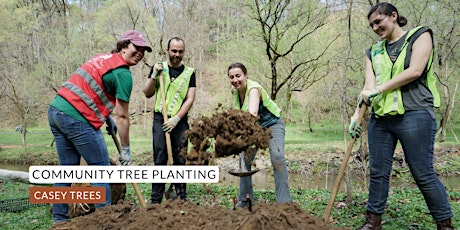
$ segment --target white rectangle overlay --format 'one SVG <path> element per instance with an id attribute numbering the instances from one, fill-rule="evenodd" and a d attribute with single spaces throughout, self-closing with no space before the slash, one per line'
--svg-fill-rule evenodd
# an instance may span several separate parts
<path id="1" fill-rule="evenodd" d="M 66 183 L 217 183 L 219 180 L 219 170 L 218 166 L 29 166 L 29 179 L 30 183 L 39 184 Z"/>

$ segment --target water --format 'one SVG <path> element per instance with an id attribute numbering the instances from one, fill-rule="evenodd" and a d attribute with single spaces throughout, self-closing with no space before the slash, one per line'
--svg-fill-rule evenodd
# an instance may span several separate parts
<path id="1" fill-rule="evenodd" d="M 0 169 L 10 170 L 17 171 L 21 171 L 28 172 L 29 170 L 29 165 L 22 165 L 8 164 L 0 163 Z"/>
<path id="2" fill-rule="evenodd" d="M 289 176 L 289 180 L 290 188 L 295 189 L 325 189 L 330 191 L 334 188 L 336 181 L 336 174 L 322 175 L 309 175 L 298 173 L 291 173 Z M 271 170 L 261 170 L 252 176 L 253 185 L 254 189 L 274 189 L 274 178 Z M 344 175 L 342 179 L 339 191 L 345 191 L 346 181 L 349 180 L 353 190 L 367 191 L 367 187 L 368 179 L 361 175 L 352 175 L 348 176 Z M 226 169 L 220 169 L 220 184 L 231 186 L 239 186 L 239 177 L 233 176 L 228 173 Z M 460 190 L 460 177 L 451 176 L 449 177 L 438 177 L 449 190 Z M 29 172 L 29 165 L 22 165 L 0 164 L 0 169 Z M 392 178 L 391 183 L 391 187 L 416 187 L 415 183 L 402 182 L 402 181 L 396 178 Z"/>
<path id="3" fill-rule="evenodd" d="M 289 184 L 291 189 L 324 189 L 332 191 L 336 183 L 337 174 L 321 175 L 308 175 L 297 173 L 291 173 L 289 176 Z M 252 176 L 253 185 L 254 189 L 274 189 L 274 179 L 272 171 L 268 170 L 261 170 Z M 344 175 L 340 184 L 341 186 L 339 190 L 343 192 L 346 191 L 346 181 L 348 180 L 353 190 L 367 191 L 368 178 L 362 175 L 352 175 L 348 176 Z M 239 186 L 239 178 L 231 175 L 225 170 L 220 170 L 220 184 L 234 186 Z M 449 190 L 460 190 L 460 177 L 451 176 L 447 177 L 438 177 Z M 415 182 L 403 182 L 403 180 L 396 178 L 391 178 L 391 187 L 398 187 L 402 188 L 407 187 L 416 187 Z"/>
<path id="4" fill-rule="evenodd" d="M 336 182 L 336 175 L 308 175 L 297 173 L 290 173 L 289 176 L 289 184 L 291 189 L 325 189 L 331 192 Z M 252 180 L 254 189 L 274 189 L 274 179 L 272 171 L 265 170 L 261 170 L 252 176 Z M 239 186 L 239 178 L 231 175 L 227 172 L 222 169 L 220 173 L 221 183 L 225 185 Z M 353 176 L 349 179 L 354 185 L 354 189 L 362 190 L 366 188 L 365 182 L 358 176 Z M 345 182 L 347 178 L 344 176 L 342 179 L 340 190 L 345 192 Z M 460 180 L 459 183 L 460 186 Z"/>

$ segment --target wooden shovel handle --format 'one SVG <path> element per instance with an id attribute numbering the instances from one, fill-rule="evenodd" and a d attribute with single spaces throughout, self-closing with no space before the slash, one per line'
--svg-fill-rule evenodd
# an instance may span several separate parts
<path id="1" fill-rule="evenodd" d="M 147 207 L 146 203 L 142 194 L 141 193 L 139 188 L 138 187 L 137 183 L 131 183 L 135 191 L 138 198 L 140 204 L 143 208 Z M 113 131 L 111 135 L 112 136 L 112 140 L 113 139 L 116 146 L 119 154 L 121 154 L 121 146 L 119 141 L 116 135 Z"/>
<path id="2" fill-rule="evenodd" d="M 343 161 L 336 179 L 334 187 L 330 198 L 327 205 L 326 209 L 324 213 L 323 218 L 325 221 L 329 221 L 329 218 L 333 204 L 339 189 L 341 182 L 343 176 L 349 160 L 353 146 L 357 138 L 356 134 L 351 140 L 348 145 L 346 153 L 344 157 Z M 362 105 L 360 109 L 359 114 L 354 130 L 356 133 L 356 128 L 360 126 L 361 124 L 362 119 L 364 115 L 367 110 L 367 105 L 363 102 Z"/>
<path id="3" fill-rule="evenodd" d="M 165 93 L 164 85 L 163 72 L 163 71 L 161 71 L 160 74 L 159 78 L 160 82 L 160 86 L 162 105 L 162 113 L 164 121 L 165 123 L 168 119 L 166 108 Z M 170 134 L 169 132 L 165 132 L 166 141 L 168 158 L 167 165 L 173 165 L 172 149 L 171 142 Z"/>

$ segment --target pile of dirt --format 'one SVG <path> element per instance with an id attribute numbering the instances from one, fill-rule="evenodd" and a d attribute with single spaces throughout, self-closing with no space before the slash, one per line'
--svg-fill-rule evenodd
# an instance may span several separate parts
<path id="1" fill-rule="evenodd" d="M 104 208 L 98 209 L 92 214 L 73 219 L 72 222 L 64 223 L 53 227 L 52 229 L 87 229 L 85 230 L 100 229 L 175 229 L 226 230 L 273 229 L 297 229 L 312 230 L 347 229 L 334 227 L 317 217 L 311 216 L 301 209 L 297 203 L 272 203 L 260 204 L 253 206 L 251 211 L 246 208 L 237 208 L 236 210 L 224 209 L 220 207 L 206 207 L 190 202 L 186 202 L 179 200 L 169 200 L 161 204 L 150 205 L 146 208 L 137 207 L 130 204 L 126 204 L 111 205 Z"/>
<path id="2" fill-rule="evenodd" d="M 240 208 L 228 209 L 217 206 L 204 205 L 178 200 L 168 200 L 161 204 L 150 205 L 146 208 L 135 206 L 131 204 L 120 202 L 116 205 L 111 205 L 97 210 L 93 213 L 72 219 L 72 222 L 59 224 L 51 229 L 188 229 L 192 230 L 197 229 L 204 230 L 208 229 L 231 230 L 239 229 L 243 230 L 250 229 L 315 229 L 346 229 L 344 228 L 337 228 L 317 217 L 308 215 L 297 203 L 260 203 L 249 208 Z M 266 150 L 271 136 L 271 130 L 262 128 L 257 122 L 258 118 L 253 116 L 249 113 L 240 110 L 224 109 L 219 106 L 211 117 L 201 117 L 191 122 L 191 129 L 187 131 L 185 135 L 194 146 L 190 152 L 182 152 L 187 158 L 188 164 L 202 165 L 213 164 L 215 159 L 238 154 L 242 152 L 246 154 L 255 154 L 255 150 Z"/>
<path id="3" fill-rule="evenodd" d="M 237 155 L 242 152 L 255 152 L 253 151 L 246 151 L 250 148 L 254 150 L 264 150 L 268 148 L 268 144 L 271 137 L 271 130 L 262 127 L 257 121 L 260 117 L 253 117 L 250 113 L 239 110 L 231 109 L 223 109 L 220 104 L 216 109 L 215 113 L 210 117 L 202 116 L 192 121 L 190 129 L 184 135 L 194 147 L 188 151 L 184 148 L 182 153 L 187 159 L 187 164 L 200 165 L 208 165 L 215 158 Z"/>

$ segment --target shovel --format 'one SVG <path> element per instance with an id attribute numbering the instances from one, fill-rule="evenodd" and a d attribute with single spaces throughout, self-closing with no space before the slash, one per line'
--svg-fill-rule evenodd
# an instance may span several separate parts
<path id="1" fill-rule="evenodd" d="M 169 187 L 168 188 L 165 192 L 164 195 L 167 200 L 171 199 L 174 200 L 177 198 L 177 195 L 173 189 L 173 183 L 170 183 Z"/>
<path id="2" fill-rule="evenodd" d="M 165 123 L 168 119 L 166 108 L 165 95 L 164 85 L 163 72 L 161 71 L 159 76 L 160 86 L 162 105 L 162 113 L 164 121 Z M 171 142 L 170 134 L 169 132 L 165 132 L 167 150 L 168 158 L 167 165 L 173 165 L 172 149 Z M 169 188 L 165 191 L 164 196 L 165 194 L 166 199 L 175 199 L 177 196 L 175 192 L 173 190 L 173 186 L 172 182 L 169 186 Z"/>
<path id="3" fill-rule="evenodd" d="M 332 193 L 323 216 L 324 221 L 328 221 L 334 201 L 338 192 L 344 172 L 348 164 L 348 163 L 351 153 L 353 146 L 357 138 L 356 134 L 351 140 L 348 145 L 347 150 L 345 155 L 341 166 L 339 170 Z M 354 132 L 356 132 L 356 128 L 360 126 L 362 119 L 364 115 L 367 110 L 367 106 L 364 102 L 362 105 L 360 109 L 358 119 L 357 119 L 355 127 Z"/>
<path id="4" fill-rule="evenodd" d="M 258 151 L 252 150 L 251 150 L 244 152 L 244 151 L 239 153 L 239 169 L 238 171 L 234 170 L 228 171 L 228 173 L 234 176 L 241 177 L 251 176 L 252 175 L 259 171 L 259 169 L 255 169 L 250 171 L 246 168 L 246 163 L 247 161 L 251 162 L 254 160 L 256 152 Z"/>
<path id="5" fill-rule="evenodd" d="M 137 183 L 131 183 L 134 189 L 139 200 L 141 207 L 145 208 L 147 206 L 145 202 L 144 198 L 141 193 L 139 187 L 138 189 Z M 111 134 L 112 138 L 113 139 L 116 146 L 119 154 L 121 154 L 122 149 L 117 137 L 116 138 L 116 134 L 112 132 Z"/>

